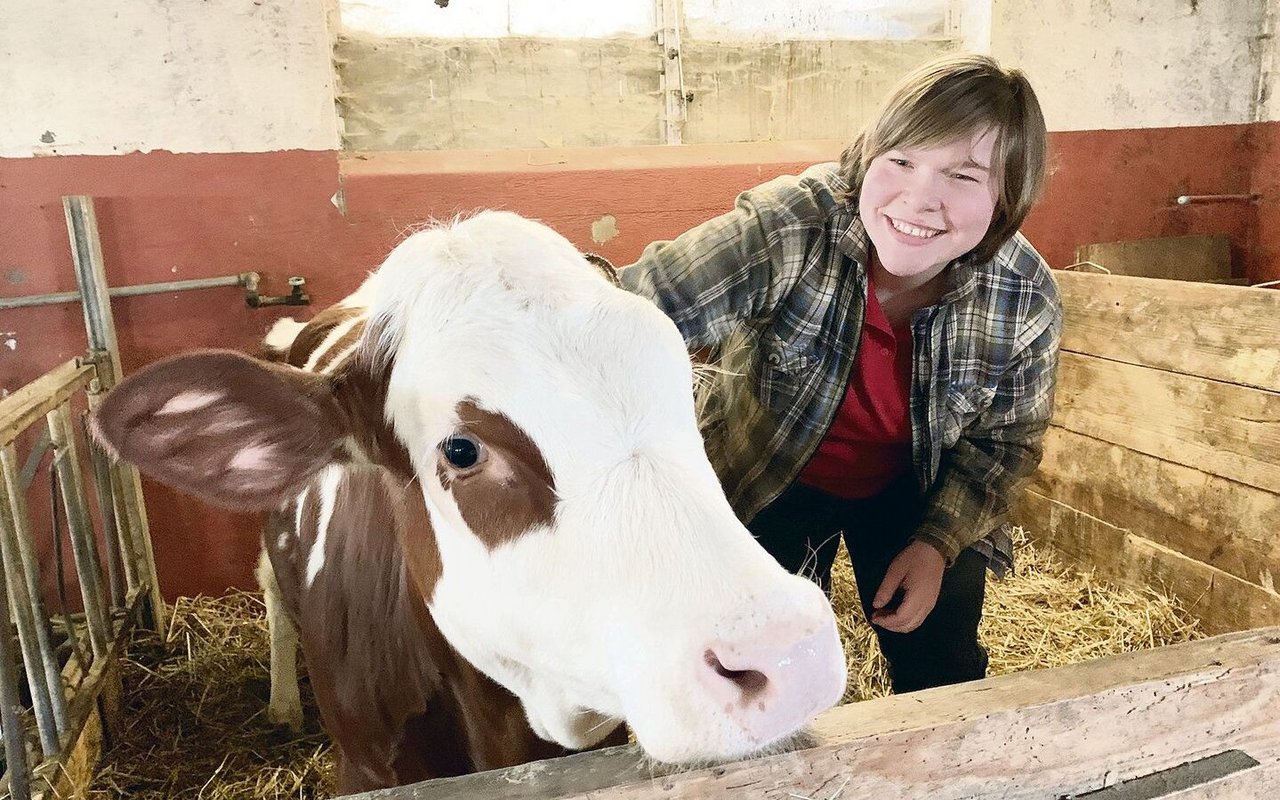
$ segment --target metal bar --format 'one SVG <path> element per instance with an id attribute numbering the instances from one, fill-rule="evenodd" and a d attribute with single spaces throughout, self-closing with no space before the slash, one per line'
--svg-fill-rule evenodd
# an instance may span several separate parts
<path id="1" fill-rule="evenodd" d="M 2 727 L 10 796 L 15 800 L 28 800 L 30 796 L 30 769 L 27 759 L 25 735 L 20 716 L 23 710 L 19 691 L 18 678 L 14 656 L 11 650 L 11 640 L 7 633 L 0 636 L 0 727 Z M 6 587 L 0 587 L 0 619 L 8 620 L 10 615 Z M 5 582 L 4 573 L 0 570 L 0 584 Z"/>
<path id="2" fill-rule="evenodd" d="M 136 568 L 139 584 L 147 588 L 147 601 L 143 605 L 144 627 L 157 631 L 164 630 L 167 618 L 163 596 L 160 591 L 153 549 L 142 491 L 141 476 L 133 465 L 126 462 L 117 462 L 115 468 L 122 490 L 122 495 L 130 528 L 130 535 L 139 558 Z"/>
<path id="3" fill-rule="evenodd" d="M 139 565 L 145 563 L 145 553 L 131 532 L 139 529 L 138 524 L 130 520 L 129 507 L 125 500 L 125 489 L 121 469 L 112 462 L 109 455 L 90 443 L 91 451 L 97 455 L 104 473 L 105 485 L 100 483 L 98 487 L 100 502 L 103 497 L 109 497 L 112 523 L 108 526 L 109 560 L 110 566 L 110 551 L 115 550 L 123 572 L 123 592 L 133 591 L 143 582 L 138 575 Z M 87 399 L 91 411 L 96 411 L 104 395 L 92 385 Z M 113 603 L 121 604 L 113 587 L 112 592 Z M 108 517 L 107 510 L 103 509 L 104 520 Z"/>
<path id="4" fill-rule="evenodd" d="M 25 571 L 17 550 L 16 534 L 11 505 L 5 497 L 6 493 L 0 493 L 0 559 L 3 563 L 10 610 L 18 635 L 18 640 L 41 745 L 43 755 L 46 759 L 57 754 L 59 747 L 59 730 L 53 713 L 47 677 L 44 673 L 44 664 L 37 639 L 37 626 L 43 623 L 43 618 L 36 620 L 33 599 L 29 593 Z"/>
<path id="5" fill-rule="evenodd" d="M 1180 195 L 1175 199 L 1175 203 L 1180 206 L 1185 206 L 1190 204 L 1224 202 L 1253 202 L 1259 199 L 1259 195 L 1255 194 L 1220 194 L 1216 195 Z"/>
<path id="6" fill-rule="evenodd" d="M 0 447 L 8 445 L 30 426 L 37 422 L 81 388 L 87 386 L 94 374 L 94 365 L 80 363 L 77 359 L 63 364 L 0 400 Z"/>
<path id="7" fill-rule="evenodd" d="M 0 450 L 0 487 L 7 498 L 16 537 L 17 549 L 24 573 L 34 615 L 38 623 L 36 633 L 49 696 L 59 735 L 65 731 L 67 723 L 65 690 L 61 681 L 58 663 L 51 640 L 43 601 L 41 575 L 34 547 L 29 515 L 26 506 L 25 488 L 18 485 L 18 476 L 16 472 L 17 456 L 12 444 Z"/>
<path id="8" fill-rule="evenodd" d="M 135 285 L 108 288 L 108 296 L 112 298 L 138 296 L 233 286 L 244 287 L 248 285 L 251 276 L 258 274 L 246 272 L 234 275 Z M 59 292 L 0 299 L 0 310 L 15 308 L 60 304 L 80 301 L 82 295 L 78 292 Z"/>
<path id="9" fill-rule="evenodd" d="M 48 415 L 50 432 L 56 455 L 54 463 L 57 469 L 81 591 L 94 657 L 99 658 L 107 652 L 109 640 L 108 630 L 103 607 L 103 598 L 100 582 L 100 564 L 94 532 L 84 492 L 83 480 L 68 406 L 64 404 Z"/>
<path id="10" fill-rule="evenodd" d="M 37 440 L 32 446 L 28 457 L 19 474 L 20 487 L 25 491 L 33 484 L 35 475 L 44 459 L 51 449 L 47 428 L 42 427 L 39 432 Z"/>
<path id="11" fill-rule="evenodd" d="M 110 388 L 120 374 L 119 352 L 94 207 L 93 198 L 86 196 L 63 196 L 64 211 L 82 304 L 90 350 L 109 353 L 107 375 L 100 375 L 105 388 Z"/>
<path id="12" fill-rule="evenodd" d="M 91 350 L 98 354 L 98 384 L 92 391 L 106 391 L 113 387 L 122 374 L 118 347 L 92 197 L 84 196 L 64 196 L 63 202 L 67 225 L 85 317 L 87 334 Z M 156 571 L 154 555 L 143 499 L 140 475 L 132 465 L 118 463 L 115 468 L 120 477 L 130 530 L 129 537 L 142 560 L 137 570 L 148 586 L 148 607 L 144 613 L 153 629 L 159 630 L 164 626 L 165 608 Z"/>
<path id="13" fill-rule="evenodd" d="M 105 453 L 86 437 L 87 446 L 89 451 L 91 468 L 93 473 L 97 506 L 104 525 L 104 536 L 110 607 L 122 606 L 125 590 L 121 583 L 121 556 L 110 467 Z"/>
<path id="14" fill-rule="evenodd" d="M 657 0 L 657 15 L 659 27 L 657 34 L 657 43 L 660 49 L 663 67 L 659 76 L 660 88 L 664 101 L 663 130 L 663 143 L 668 144 L 682 144 L 683 128 L 687 120 L 687 99 L 684 85 L 682 64 L 683 60 L 681 36 L 682 7 L 681 0 Z"/>

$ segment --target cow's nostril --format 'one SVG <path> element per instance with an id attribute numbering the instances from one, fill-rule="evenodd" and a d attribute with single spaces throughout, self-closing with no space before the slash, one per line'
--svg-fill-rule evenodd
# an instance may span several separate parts
<path id="1" fill-rule="evenodd" d="M 715 673 L 737 686 L 742 694 L 741 700 L 744 704 L 754 699 L 764 691 L 768 683 L 768 679 L 764 673 L 756 670 L 736 670 L 725 667 L 718 657 L 712 650 L 708 649 L 704 654 L 704 661 Z"/>

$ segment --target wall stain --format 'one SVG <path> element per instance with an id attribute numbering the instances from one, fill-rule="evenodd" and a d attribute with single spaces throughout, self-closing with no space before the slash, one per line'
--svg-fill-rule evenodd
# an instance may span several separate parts
<path id="1" fill-rule="evenodd" d="M 592 240 L 597 244 L 604 244 L 619 235 L 616 218 L 612 215 L 605 215 L 591 224 L 591 232 Z"/>

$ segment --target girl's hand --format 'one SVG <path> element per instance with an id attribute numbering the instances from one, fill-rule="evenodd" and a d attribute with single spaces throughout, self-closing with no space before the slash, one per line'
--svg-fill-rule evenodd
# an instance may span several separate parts
<path id="1" fill-rule="evenodd" d="M 945 567 L 945 560 L 936 548 L 924 542 L 913 541 L 892 561 L 873 600 L 873 613 L 870 621 L 884 629 L 900 633 L 907 633 L 916 629 L 925 620 L 936 604 Z"/>

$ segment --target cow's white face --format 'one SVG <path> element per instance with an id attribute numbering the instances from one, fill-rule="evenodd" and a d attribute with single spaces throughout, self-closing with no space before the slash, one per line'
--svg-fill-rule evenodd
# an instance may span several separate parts
<path id="1" fill-rule="evenodd" d="M 405 540 L 405 548 L 436 547 L 439 561 L 419 580 L 434 617 L 449 641 L 469 660 L 520 697 L 537 732 L 568 747 L 587 747 L 611 732 L 610 720 L 626 719 L 649 754 L 667 761 L 735 757 L 769 746 L 839 699 L 844 687 L 844 661 L 829 604 L 816 585 L 784 572 L 753 540 L 731 511 L 703 449 L 694 414 L 690 361 L 676 328 L 654 306 L 599 279 L 567 241 L 540 225 L 505 214 L 484 214 L 453 227 L 421 233 L 402 244 L 380 272 L 372 316 L 391 360 L 386 417 L 407 449 L 425 495 L 435 542 Z"/>

